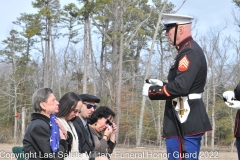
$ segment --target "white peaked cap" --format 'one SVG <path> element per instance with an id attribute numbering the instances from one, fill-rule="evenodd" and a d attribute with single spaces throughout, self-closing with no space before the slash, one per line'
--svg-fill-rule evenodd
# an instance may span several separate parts
<path id="1" fill-rule="evenodd" d="M 191 23 L 194 18 L 194 17 L 186 15 L 174 14 L 166 14 L 164 13 L 162 14 L 163 20 L 164 25 L 171 24 L 175 24 L 173 23 L 178 24 L 186 24 Z"/>

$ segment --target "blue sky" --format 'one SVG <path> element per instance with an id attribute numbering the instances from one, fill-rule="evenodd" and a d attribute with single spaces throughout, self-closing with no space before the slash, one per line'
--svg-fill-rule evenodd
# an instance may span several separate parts
<path id="1" fill-rule="evenodd" d="M 9 34 L 8 34 L 11 29 L 14 29 L 14 24 L 13 26 L 12 22 L 17 20 L 15 19 L 20 16 L 20 13 L 33 13 L 37 11 L 33 8 L 32 7 L 31 2 L 34 0 L 0 0 L 0 23 L 1 21 L 0 30 L 0 41 L 1 41 L 6 38 Z M 67 4 L 73 2 L 77 4 L 78 4 L 78 1 L 76 0 L 60 0 L 60 3 L 63 4 Z"/>
<path id="2" fill-rule="evenodd" d="M 232 0 L 186 0 L 186 1 L 182 7 L 177 13 L 182 14 L 186 14 L 195 17 L 198 21 L 196 28 L 197 31 L 201 33 L 206 33 L 212 28 L 220 28 L 226 25 L 227 28 L 222 32 L 226 35 L 231 35 L 236 36 L 238 32 L 237 33 L 237 28 L 238 27 L 233 24 L 232 12 L 235 11 L 240 17 L 240 9 L 237 8 L 233 2 L 232 4 Z M 181 5 L 184 0 L 169 0 L 169 2 L 172 2 L 176 7 L 177 10 Z"/>
<path id="3" fill-rule="evenodd" d="M 224 32 L 227 36 L 229 34 L 234 35 L 238 34 L 237 27 L 232 24 L 233 19 L 232 18 L 232 11 L 235 9 L 240 16 L 240 9 L 236 9 L 236 8 L 232 2 L 232 0 L 187 0 L 183 6 L 177 13 L 182 14 L 187 14 L 193 16 L 198 19 L 197 31 L 203 33 L 207 32 L 210 29 L 216 27 L 225 25 L 227 22 L 227 27 Z M 0 41 L 7 37 L 10 30 L 14 28 L 12 21 L 15 21 L 17 17 L 19 17 L 21 13 L 33 13 L 35 10 L 32 8 L 31 3 L 32 0 L 0 0 L 0 23 L 1 21 L 0 30 Z M 177 9 L 184 0 L 168 0 L 175 4 Z M 72 2 L 78 3 L 77 0 L 60 0 L 60 4 L 66 4 Z"/>

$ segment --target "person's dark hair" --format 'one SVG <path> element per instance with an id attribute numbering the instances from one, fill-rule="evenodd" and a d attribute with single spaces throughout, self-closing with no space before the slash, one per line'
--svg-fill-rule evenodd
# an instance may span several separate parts
<path id="1" fill-rule="evenodd" d="M 92 114 L 90 118 L 88 119 L 88 123 L 92 125 L 93 124 L 100 118 L 106 118 L 106 119 L 110 116 L 112 116 L 114 119 L 115 115 L 115 114 L 109 107 L 105 106 L 99 106 Z"/>
<path id="2" fill-rule="evenodd" d="M 46 102 L 50 94 L 54 92 L 49 88 L 41 88 L 37 90 L 36 90 L 33 95 L 32 98 L 32 105 L 35 112 L 39 113 L 43 110 L 42 109 L 40 105 L 41 102 Z"/>
<path id="3" fill-rule="evenodd" d="M 77 93 L 73 92 L 69 92 L 64 95 L 63 95 L 59 101 L 59 112 L 55 115 L 58 117 L 65 117 L 69 115 L 71 111 L 75 109 L 77 105 L 77 104 L 80 100 L 80 99 Z"/>

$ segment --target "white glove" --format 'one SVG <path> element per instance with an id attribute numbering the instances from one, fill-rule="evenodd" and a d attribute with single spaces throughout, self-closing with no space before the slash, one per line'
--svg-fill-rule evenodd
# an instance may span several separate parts
<path id="1" fill-rule="evenodd" d="M 161 80 L 155 79 L 149 79 L 149 82 L 152 84 L 160 86 L 163 86 L 163 82 Z"/>
<path id="2" fill-rule="evenodd" d="M 236 101 L 229 101 L 231 102 L 227 101 L 224 103 L 228 104 L 226 105 L 234 109 L 240 109 L 240 101 L 234 100 Z"/>
<path id="3" fill-rule="evenodd" d="M 153 84 L 145 83 L 144 83 L 142 91 L 142 95 L 145 96 L 147 96 L 148 98 L 149 87 Z"/>
<path id="4" fill-rule="evenodd" d="M 223 97 L 228 101 L 224 102 L 226 103 L 228 107 L 235 109 L 240 109 L 240 101 L 234 100 L 235 99 L 235 95 L 233 91 L 226 91 L 223 93 Z"/>
<path id="5" fill-rule="evenodd" d="M 233 91 L 226 91 L 223 93 L 223 97 L 229 102 L 230 102 L 235 99 L 235 95 Z"/>

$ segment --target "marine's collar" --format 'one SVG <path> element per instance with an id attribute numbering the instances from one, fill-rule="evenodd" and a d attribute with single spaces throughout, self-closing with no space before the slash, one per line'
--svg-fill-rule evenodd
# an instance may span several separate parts
<path id="1" fill-rule="evenodd" d="M 193 39 L 190 35 L 190 37 L 188 37 L 181 42 L 180 43 L 177 47 L 176 45 L 176 48 L 179 52 L 181 48 L 185 45 L 191 41 L 193 41 Z"/>

